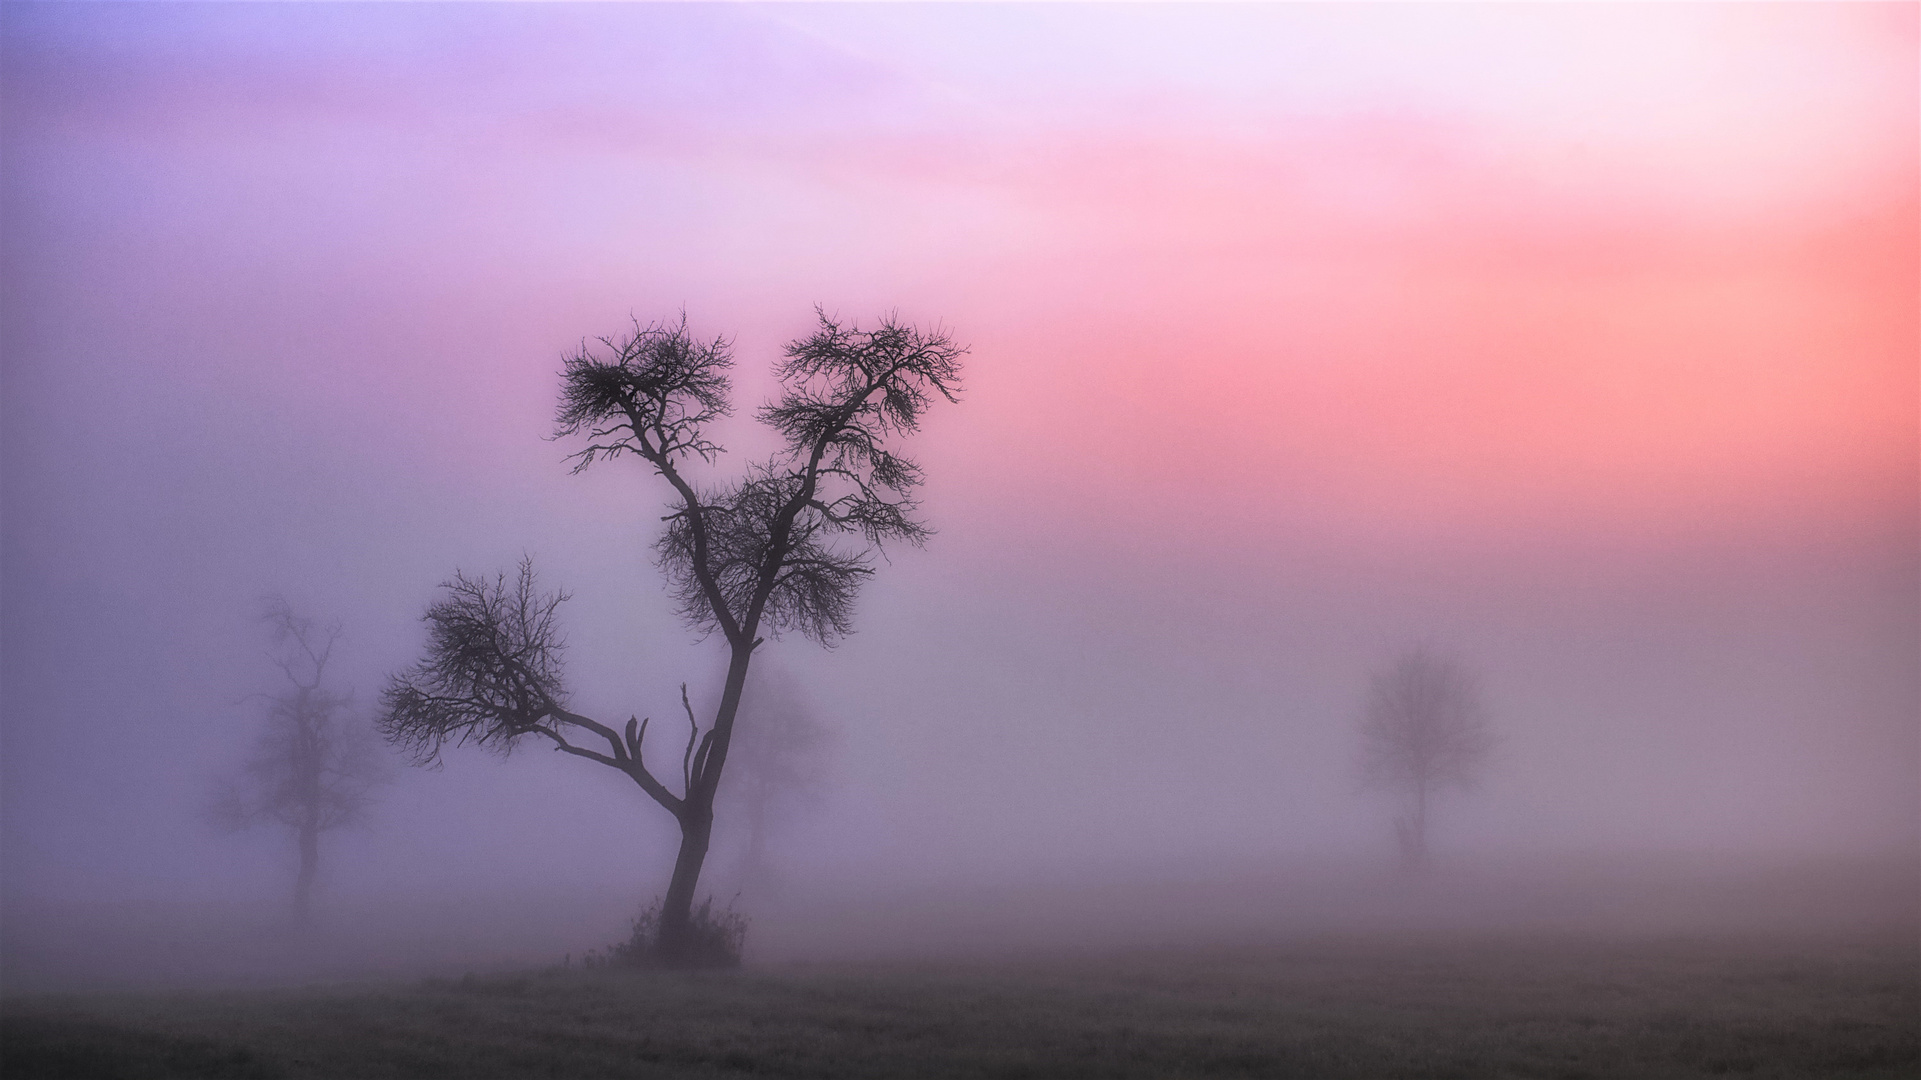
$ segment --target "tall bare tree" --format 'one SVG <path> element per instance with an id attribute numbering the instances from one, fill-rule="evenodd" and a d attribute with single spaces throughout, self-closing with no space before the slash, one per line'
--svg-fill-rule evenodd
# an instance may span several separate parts
<path id="1" fill-rule="evenodd" d="M 374 789 L 386 778 L 370 730 L 349 714 L 350 696 L 326 685 L 327 669 L 342 631 L 336 623 L 322 627 L 295 613 L 284 598 L 267 598 L 261 620 L 268 625 L 273 659 L 289 685 L 278 693 L 255 695 L 267 703 L 266 715 L 252 755 L 240 776 L 222 783 L 212 809 L 217 823 L 235 830 L 268 823 L 284 825 L 292 834 L 299 859 L 292 906 L 296 923 L 311 921 L 313 891 L 319 870 L 321 834 L 361 820 L 373 800 Z"/>
<path id="2" fill-rule="evenodd" d="M 1475 679 L 1456 662 L 1422 647 L 1404 652 L 1391 667 L 1375 675 L 1361 723 L 1362 746 L 1361 773 L 1365 784 L 1391 790 L 1401 801 L 1394 823 L 1403 866 L 1412 871 L 1424 868 L 1428 855 L 1428 822 L 1431 799 L 1443 789 L 1472 787 L 1494 744 Z"/>
<path id="3" fill-rule="evenodd" d="M 944 331 L 922 332 L 889 316 L 867 332 L 817 311 L 818 328 L 787 346 L 775 369 L 782 391 L 756 415 L 781 437 L 785 448 L 729 485 L 703 487 L 683 471 L 693 457 L 712 464 L 723 450 L 709 437 L 712 424 L 731 412 L 731 344 L 725 339 L 697 340 L 679 323 L 635 324 L 632 333 L 586 346 L 564 361 L 556 434 L 587 441 L 573 456 L 576 473 L 599 461 L 635 457 L 671 490 L 665 528 L 654 549 L 683 619 L 695 632 L 721 634 L 730 652 L 718 707 L 703 732 L 682 684 L 682 705 L 689 725 L 676 792 L 643 758 L 648 721 L 631 718 L 619 729 L 568 709 L 556 612 L 566 594 L 538 592 L 532 565 L 524 561 L 515 582 L 455 575 L 426 616 L 431 638 L 424 660 L 393 678 L 384 695 L 383 731 L 427 763 L 451 740 L 507 749 L 529 735 L 624 773 L 679 823 L 682 841 L 659 917 L 658 959 L 677 966 L 707 962 L 711 949 L 691 921 L 693 900 L 712 836 L 715 797 L 730 750 L 751 660 L 766 636 L 794 630 L 827 646 L 851 631 L 852 604 L 883 543 L 896 540 L 918 545 L 929 535 L 912 496 L 922 470 L 890 447 L 895 438 L 912 433 L 935 399 L 956 400 L 963 350 Z"/>

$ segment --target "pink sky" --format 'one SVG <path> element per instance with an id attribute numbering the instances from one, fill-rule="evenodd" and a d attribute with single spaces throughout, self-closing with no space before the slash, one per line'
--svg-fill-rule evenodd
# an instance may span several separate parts
<path id="1" fill-rule="evenodd" d="M 819 301 L 851 314 L 886 306 L 951 324 L 979 345 L 968 424 L 955 431 L 994 497 L 1038 460 L 1070 456 L 1108 514 L 1186 498 L 1217 506 L 1226 492 L 1268 526 L 1305 515 L 1364 530 L 1649 529 L 1760 514 L 1874 515 L 1913 488 L 1915 427 L 1916 19 L 1907 6 L 1637 6 L 1594 8 L 963 9 L 757 8 L 689 12 L 356 14 L 350 11 L 130 21 L 111 70 L 50 76 L 73 93 L 41 123 L 133 134 L 151 188 L 119 211 L 188 233 L 186 272 L 272 251 L 314 276 L 391 265 L 431 291 L 451 270 L 575 307 L 582 333 L 686 302 L 696 325 L 779 340 Z M 597 29 L 651 23 L 654 41 Z"/>
<path id="2" fill-rule="evenodd" d="M 813 303 L 861 320 L 891 309 L 972 344 L 966 402 L 934 416 L 918 445 L 938 540 L 876 582 L 873 621 L 892 630 L 848 646 L 835 663 L 922 664 L 909 611 L 1015 598 L 1035 655 L 1059 644 L 1046 628 L 1159 611 L 1164 633 L 1200 641 L 1233 618 L 1178 614 L 1194 594 L 1299 617 L 1218 642 L 1219 665 L 1286 663 L 1318 690 L 1248 682 L 1244 713 L 1283 699 L 1308 748 L 1300 790 L 1339 793 L 1346 701 L 1381 648 L 1472 622 L 1471 647 L 1526 646 L 1488 667 L 1527 714 L 1504 827 L 1525 832 L 1557 790 L 1674 784 L 1732 725 L 1701 719 L 1667 762 L 1636 739 L 1701 703 L 1738 699 L 1782 738 L 1751 741 L 1732 777 L 1799 777 L 1827 799 L 1818 815 L 1767 809 L 1767 784 L 1728 779 L 1712 818 L 1734 832 L 1795 818 L 1815 840 L 1914 833 L 1913 672 L 1921 210 L 1921 20 L 1914 5 L 1505 5 L 6 6 L 8 580 L 142 598 L 151 618 L 242 649 L 249 598 L 274 587 L 366 605 L 369 638 L 401 650 L 433 581 L 535 550 L 567 573 L 652 594 L 639 543 L 657 494 L 631 478 L 568 479 L 547 433 L 558 356 L 582 338 L 685 309 L 696 332 L 736 334 L 747 402 L 782 342 L 808 329 Z M 9 753 L 10 800 L 59 799 L 66 754 L 21 734 Z M 1656 688 L 1556 728 L 1556 688 L 1638 686 Z M 1648 642 L 1705 642 L 1700 672 L 1647 675 Z M 885 737 L 860 768 L 904 790 L 927 779 L 887 757 Z M 1752 666 L 1780 672 L 1782 693 L 1721 694 Z M 1818 705 L 1837 687 L 1866 687 L 1838 720 Z M 582 601 L 583 618 L 631 618 L 638 608 Z M 949 830 L 982 809 L 953 790 Z M 641 635 L 681 636 L 659 612 Z"/>

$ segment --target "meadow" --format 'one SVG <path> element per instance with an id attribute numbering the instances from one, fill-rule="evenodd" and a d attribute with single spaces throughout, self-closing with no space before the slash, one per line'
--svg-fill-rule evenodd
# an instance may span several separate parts
<path id="1" fill-rule="evenodd" d="M 1913 935 L 1683 936 L 1434 931 L 1306 936 L 1290 942 L 1037 956 L 854 963 L 774 963 L 728 972 L 678 973 L 562 967 L 397 982 L 235 990 L 45 994 L 9 998 L 0 1009 L 0 1064 L 8 1078 L 605 1077 L 1555 1077 L 1910 1077 L 1921 1073 L 1921 968 Z"/>

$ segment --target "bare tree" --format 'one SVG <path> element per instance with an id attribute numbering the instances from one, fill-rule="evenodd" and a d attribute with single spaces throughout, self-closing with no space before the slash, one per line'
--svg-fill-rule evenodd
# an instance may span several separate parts
<path id="1" fill-rule="evenodd" d="M 293 897 L 294 921 L 304 925 L 311 920 L 313 890 L 319 870 L 321 834 L 361 820 L 373 800 L 373 791 L 385 778 L 371 731 L 348 714 L 350 695 L 328 688 L 325 675 L 342 632 L 337 624 L 320 627 L 296 614 L 284 598 L 267 598 L 261 620 L 268 625 L 274 660 L 290 686 L 275 694 L 254 695 L 267 703 L 266 715 L 253 752 L 239 777 L 222 782 L 212 810 L 217 823 L 234 831 L 269 822 L 286 827 L 293 836 L 299 862 Z"/>
<path id="2" fill-rule="evenodd" d="M 619 730 L 568 709 L 555 613 L 565 594 L 537 592 L 532 564 L 524 562 L 515 583 L 456 575 L 425 617 L 432 635 L 425 659 L 393 678 L 384 695 L 383 731 L 426 764 L 451 740 L 507 749 L 528 735 L 625 773 L 680 824 L 681 844 L 659 918 L 658 959 L 683 966 L 712 960 L 692 921 L 692 904 L 712 835 L 715 798 L 732 743 L 750 663 L 764 636 L 795 630 L 825 646 L 851 631 L 852 602 L 885 541 L 920 544 L 930 532 L 916 515 L 920 468 L 889 447 L 896 437 L 914 432 L 935 398 L 956 401 L 963 350 L 943 331 L 924 333 L 889 316 L 869 332 L 817 312 L 818 329 L 788 345 L 775 371 L 783 390 L 756 417 L 780 435 L 786 447 L 730 485 L 702 488 L 682 471 L 693 457 L 712 464 L 723 450 L 709 436 L 710 425 L 731 412 L 731 343 L 695 340 L 684 323 L 647 325 L 583 348 L 564 362 L 556 437 L 585 437 L 587 445 L 572 456 L 576 473 L 599 461 L 635 456 L 672 491 L 656 555 L 685 623 L 702 634 L 720 633 L 730 653 L 715 715 L 703 732 L 682 684 L 682 706 L 689 724 L 676 793 L 642 760 L 648 721 L 632 718 Z"/>
<path id="3" fill-rule="evenodd" d="M 1419 871 L 1427 862 L 1429 805 L 1435 794 L 1448 788 L 1472 788 L 1495 740 L 1488 727 L 1477 684 L 1462 666 L 1423 647 L 1404 652 L 1391 667 L 1375 676 L 1361 724 L 1362 745 L 1361 772 L 1365 785 L 1390 789 L 1402 801 L 1394 823 L 1404 868 Z"/>
<path id="4" fill-rule="evenodd" d="M 732 756 L 736 776 L 730 782 L 731 797 L 723 801 L 744 820 L 745 830 L 735 879 L 750 895 L 763 894 L 776 887 L 777 880 L 767 854 L 770 839 L 781 825 L 818 800 L 827 782 L 826 757 L 834 734 L 816 715 L 792 676 L 783 669 L 761 667 L 750 678 Z"/>

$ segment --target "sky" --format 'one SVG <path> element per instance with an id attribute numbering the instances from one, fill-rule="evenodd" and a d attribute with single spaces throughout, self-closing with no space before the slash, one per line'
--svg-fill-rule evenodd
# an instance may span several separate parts
<path id="1" fill-rule="evenodd" d="M 565 606 L 574 700 L 593 715 L 675 717 L 679 683 L 712 702 L 719 652 L 677 625 L 649 551 L 667 491 L 637 466 L 570 474 L 551 427 L 561 357 L 585 340 L 684 312 L 695 333 L 733 339 L 740 402 L 717 478 L 770 448 L 750 420 L 780 349 L 827 313 L 944 327 L 970 348 L 962 403 L 937 409 L 908 447 L 926 469 L 927 547 L 890 551 L 838 649 L 783 639 L 769 651 L 834 731 L 831 790 L 785 838 L 792 872 L 845 882 L 1147 872 L 1196 861 L 1392 856 L 1386 804 L 1357 788 L 1357 722 L 1371 675 L 1423 642 L 1475 673 L 1500 744 L 1480 784 L 1437 811 L 1437 852 L 1637 851 L 1913 857 L 1921 838 L 1921 596 L 1917 459 L 1921 23 L 1912 5 L 4 5 L 0 281 L 4 733 L 0 733 L 0 893 L 10 898 L 274 896 L 289 872 L 274 836 L 219 836 L 204 819 L 209 790 L 241 761 L 276 673 L 256 613 L 269 593 L 344 629 L 339 677 L 370 716 L 386 675 L 418 657 L 421 613 L 453 571 L 495 572 L 530 554 Z M 672 860 L 671 822 L 612 771 L 535 753 L 453 754 L 439 772 L 397 769 L 373 822 L 336 846 L 332 889 L 474 895 L 515 887 L 652 889 Z"/>

